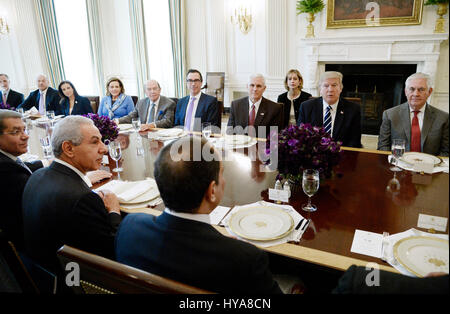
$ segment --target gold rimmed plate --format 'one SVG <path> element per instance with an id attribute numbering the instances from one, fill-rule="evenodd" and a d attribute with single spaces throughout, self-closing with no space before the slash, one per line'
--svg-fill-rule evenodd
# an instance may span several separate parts
<path id="1" fill-rule="evenodd" d="M 440 164 L 442 161 L 440 158 L 429 154 L 417 152 L 407 152 L 403 154 L 403 156 L 399 159 L 413 165 L 420 163 L 426 163 L 436 165 Z"/>
<path id="2" fill-rule="evenodd" d="M 406 269 L 419 277 L 423 277 L 432 272 L 440 272 L 449 273 L 449 249 L 448 240 L 438 238 L 421 236 L 413 236 L 397 241 L 393 248 L 394 257 Z"/>
<path id="3" fill-rule="evenodd" d="M 230 217 L 228 224 L 233 233 L 245 239 L 257 241 L 267 241 L 276 240 L 284 237 L 292 231 L 294 223 L 293 218 L 288 213 L 277 207 L 263 206 L 256 206 L 239 210 Z"/>

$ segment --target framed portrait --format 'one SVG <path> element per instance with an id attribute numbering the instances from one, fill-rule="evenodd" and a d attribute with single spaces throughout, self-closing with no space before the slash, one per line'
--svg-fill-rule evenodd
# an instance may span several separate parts
<path id="1" fill-rule="evenodd" d="M 328 0 L 327 9 L 327 28 L 342 28 L 365 27 L 390 26 L 410 25 L 421 24 L 423 7 L 423 0 L 334 0 Z"/>

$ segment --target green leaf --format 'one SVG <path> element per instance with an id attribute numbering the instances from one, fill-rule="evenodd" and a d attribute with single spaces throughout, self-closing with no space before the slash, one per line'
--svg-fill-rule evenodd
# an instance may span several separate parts
<path id="1" fill-rule="evenodd" d="M 312 13 L 314 14 L 319 12 L 323 10 L 324 6 L 325 6 L 323 1 L 321 0 L 301 0 L 297 1 L 297 15 L 303 13 Z"/>

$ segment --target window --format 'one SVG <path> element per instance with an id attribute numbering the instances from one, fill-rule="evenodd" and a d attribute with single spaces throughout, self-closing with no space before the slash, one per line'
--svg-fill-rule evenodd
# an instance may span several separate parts
<path id="1" fill-rule="evenodd" d="M 85 0 L 54 0 L 55 10 L 63 62 L 66 79 L 72 82 L 80 95 L 98 95 L 98 89 L 92 64 L 92 59 L 90 51 L 90 43 Z"/>
<path id="2" fill-rule="evenodd" d="M 161 94 L 172 98 L 175 94 L 173 59 L 170 28 L 169 7 L 168 1 L 154 0 L 144 0 L 144 15 L 147 49 L 147 57 L 149 65 L 149 77 L 156 80 L 160 83 L 162 89 Z"/>

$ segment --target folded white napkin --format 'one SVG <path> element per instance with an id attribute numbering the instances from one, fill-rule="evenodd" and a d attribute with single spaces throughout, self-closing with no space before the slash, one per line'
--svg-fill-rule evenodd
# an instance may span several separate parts
<path id="1" fill-rule="evenodd" d="M 134 182 L 121 181 L 115 180 L 111 181 L 95 190 L 97 191 L 108 190 L 116 194 L 120 202 L 127 202 L 136 198 L 145 193 L 154 187 L 152 180 L 154 181 L 154 179 L 146 179 L 146 180 Z"/>
<path id="2" fill-rule="evenodd" d="M 168 129 L 158 130 L 157 133 L 158 135 L 164 137 L 170 137 L 179 136 L 183 133 L 183 129 L 177 128 L 170 128 L 172 129 Z"/>
<path id="3" fill-rule="evenodd" d="M 31 114 L 36 114 L 40 112 L 34 107 L 33 107 L 29 110 L 25 112 Z"/>

